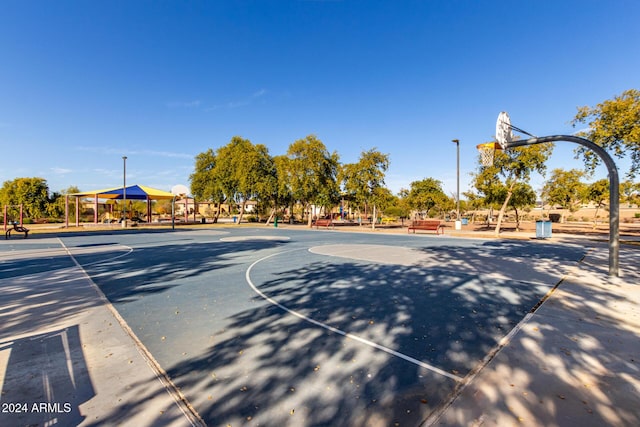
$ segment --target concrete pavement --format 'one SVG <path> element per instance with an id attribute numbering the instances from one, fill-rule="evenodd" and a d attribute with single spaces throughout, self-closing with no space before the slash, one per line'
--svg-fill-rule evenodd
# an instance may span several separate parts
<path id="1" fill-rule="evenodd" d="M 127 327 L 99 290 L 84 272 L 68 255 L 57 238 L 10 240 L 17 251 L 0 251 L 0 261 L 21 259 L 24 270 L 16 263 L 0 265 L 8 274 L 0 271 L 0 375 L 1 397 L 0 426 L 96 426 L 101 425 L 170 426 L 201 425 L 178 393 L 173 389 L 152 359 L 128 332 Z M 47 271 L 39 271 L 38 262 L 46 259 Z"/>
<path id="2" fill-rule="evenodd" d="M 621 251 L 621 278 L 607 278 L 607 247 L 601 244 L 592 249 L 586 257 L 535 312 L 528 315 L 504 344 L 502 349 L 478 372 L 468 382 L 446 410 L 428 420 L 428 425 L 443 425 L 506 426 L 515 425 L 538 426 L 640 426 L 640 286 L 640 269 L 637 262 L 640 251 L 635 248 Z"/>

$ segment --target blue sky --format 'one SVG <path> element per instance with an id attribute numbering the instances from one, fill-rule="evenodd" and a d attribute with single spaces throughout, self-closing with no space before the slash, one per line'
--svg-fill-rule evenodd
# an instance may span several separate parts
<path id="1" fill-rule="evenodd" d="M 456 138 L 461 141 L 461 191 L 468 190 L 469 175 L 477 166 L 477 144 L 492 140 L 499 111 L 508 111 L 513 124 L 538 136 L 575 133 L 570 124 L 578 106 L 593 105 L 640 85 L 640 4 L 637 0 L 493 1 L 260 0 L 250 1 L 4 1 L 0 2 L 0 144 L 1 151 L 0 181 L 36 176 L 45 178 L 53 192 L 77 185 L 82 191 L 122 185 L 123 156 L 127 156 L 127 181 L 167 190 L 178 184 L 188 185 L 195 154 L 227 144 L 234 134 L 267 145 L 272 155 L 284 154 L 291 143 L 313 133 L 332 151 L 337 151 L 344 163 L 355 162 L 362 151 L 375 147 L 391 156 L 386 182 L 393 192 L 427 176 L 441 180 L 448 195 L 456 191 Z M 581 167 L 570 143 L 558 143 L 548 169 Z M 543 179 L 536 176 L 532 183 L 537 190 Z M 596 178 L 607 175 L 600 169 Z"/>

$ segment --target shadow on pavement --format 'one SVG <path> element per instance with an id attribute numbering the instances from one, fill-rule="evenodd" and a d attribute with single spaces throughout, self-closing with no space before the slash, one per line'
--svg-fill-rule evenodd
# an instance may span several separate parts
<path id="1" fill-rule="evenodd" d="M 1 387 L 3 409 L 0 413 L 0 426 L 35 426 L 58 425 L 72 426 L 80 424 L 85 418 L 80 414 L 79 405 L 93 398 L 95 394 L 87 368 L 77 325 L 71 327 L 47 333 L 30 336 L 16 340 L 0 343 L 0 354 L 9 353 L 8 359 Z"/>

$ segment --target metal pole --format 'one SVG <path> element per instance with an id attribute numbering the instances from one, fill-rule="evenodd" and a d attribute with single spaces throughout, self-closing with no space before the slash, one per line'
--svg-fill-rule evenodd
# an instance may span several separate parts
<path id="1" fill-rule="evenodd" d="M 175 230 L 175 205 L 176 197 L 175 194 L 172 200 L 171 209 L 172 228 L 172 230 Z"/>
<path id="2" fill-rule="evenodd" d="M 126 227 L 126 219 L 127 221 L 126 212 L 126 164 L 127 156 L 122 156 L 123 162 L 123 220 L 122 218 L 123 227 Z"/>
<path id="3" fill-rule="evenodd" d="M 506 148 L 508 148 L 531 145 L 549 142 L 562 141 L 573 142 L 584 146 L 594 151 L 604 162 L 608 170 L 610 185 L 609 189 L 610 193 L 609 201 L 610 205 L 609 236 L 609 276 L 619 277 L 619 177 L 617 168 L 611 156 L 603 148 L 591 141 L 583 138 L 569 135 L 557 135 L 523 140 L 507 142 Z"/>
<path id="4" fill-rule="evenodd" d="M 460 219 L 460 151 L 459 140 L 457 139 L 453 139 L 452 142 L 454 142 L 457 146 L 457 194 L 456 201 L 457 199 L 456 210 L 456 220 L 459 221 Z"/>

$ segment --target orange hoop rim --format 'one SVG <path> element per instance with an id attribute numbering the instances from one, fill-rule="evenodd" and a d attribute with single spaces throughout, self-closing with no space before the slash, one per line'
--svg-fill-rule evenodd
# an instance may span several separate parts
<path id="1" fill-rule="evenodd" d="M 495 142 L 490 142 L 486 143 L 482 143 L 477 145 L 476 148 L 480 150 L 481 149 L 493 149 L 500 150 L 503 148 L 502 147 L 499 143 Z"/>

